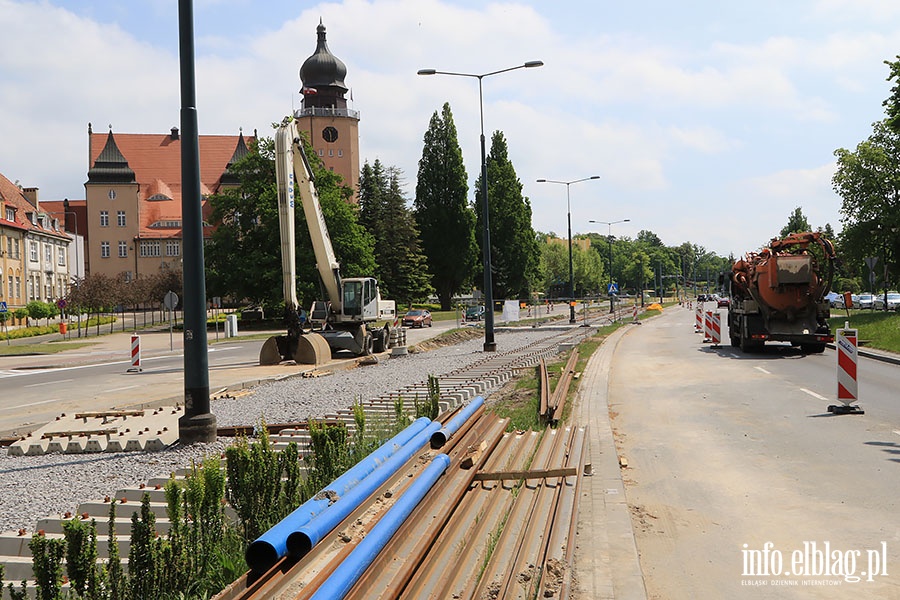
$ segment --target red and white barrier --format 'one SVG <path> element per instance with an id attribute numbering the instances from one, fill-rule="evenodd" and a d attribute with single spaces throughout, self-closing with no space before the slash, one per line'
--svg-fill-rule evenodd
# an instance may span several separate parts
<path id="1" fill-rule="evenodd" d="M 713 346 L 717 348 L 721 341 L 721 315 L 718 311 L 706 313 L 710 318 L 710 338 Z"/>
<path id="2" fill-rule="evenodd" d="M 837 398 L 842 404 L 828 406 L 828 412 L 835 414 L 865 414 L 865 411 L 853 403 L 858 400 L 857 371 L 858 351 L 858 331 L 845 325 L 845 329 L 837 329 L 835 337 L 835 344 L 837 351 Z"/>
<path id="3" fill-rule="evenodd" d="M 140 336 L 136 335 L 131 335 L 131 366 L 128 370 L 128 372 L 142 372 L 141 363 Z"/>
<path id="4" fill-rule="evenodd" d="M 696 315 L 695 328 L 695 333 L 701 332 L 703 329 L 702 303 L 698 303 L 695 315 Z"/>
<path id="5" fill-rule="evenodd" d="M 633 323 L 638 323 L 638 308 L 636 303 L 633 307 Z"/>
<path id="6" fill-rule="evenodd" d="M 703 335 L 704 337 L 703 342 L 708 344 L 711 340 L 711 331 L 712 327 L 711 323 L 712 317 L 712 313 L 708 311 L 704 311 L 703 328 Z"/>
<path id="7" fill-rule="evenodd" d="M 857 329 L 838 329 L 836 333 L 837 363 L 837 399 L 846 405 L 848 405 L 858 400 L 857 367 L 858 355 L 857 342 Z"/>

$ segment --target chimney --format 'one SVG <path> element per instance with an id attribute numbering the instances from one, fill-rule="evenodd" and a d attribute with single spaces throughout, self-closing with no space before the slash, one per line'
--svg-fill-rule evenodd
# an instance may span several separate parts
<path id="1" fill-rule="evenodd" d="M 38 193 L 39 188 L 35 187 L 29 187 L 27 188 L 22 188 L 22 192 L 25 197 L 29 203 L 33 205 L 35 208 L 39 208 Z"/>
<path id="2" fill-rule="evenodd" d="M 171 138 L 173 141 L 179 139 L 179 129 L 176 127 L 172 127 L 171 130 Z"/>

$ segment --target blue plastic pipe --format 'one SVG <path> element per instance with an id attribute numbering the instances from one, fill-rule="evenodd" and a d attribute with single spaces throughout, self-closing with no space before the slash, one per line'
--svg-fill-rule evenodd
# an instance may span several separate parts
<path id="1" fill-rule="evenodd" d="M 427 417 L 421 417 L 348 470 L 318 494 L 304 503 L 249 545 L 245 553 L 246 562 L 254 573 L 263 573 L 273 566 L 282 557 L 287 554 L 287 539 L 289 535 L 307 523 L 315 516 L 327 508 L 331 502 L 323 492 L 332 490 L 340 498 L 381 465 L 392 455 L 425 429 L 431 422 Z"/>
<path id="2" fill-rule="evenodd" d="M 452 419 L 439 430 L 432 435 L 430 442 L 433 449 L 441 448 L 453 434 L 457 432 L 462 425 L 474 414 L 476 410 L 484 404 L 484 397 L 478 396 L 467 405 Z"/>
<path id="3" fill-rule="evenodd" d="M 411 440 L 368 476 L 337 501 L 329 506 L 303 526 L 290 533 L 287 538 L 287 553 L 294 558 L 302 558 L 326 535 L 354 510 L 379 487 L 393 475 L 428 442 L 432 434 L 440 428 L 440 422 L 431 422 Z"/>
<path id="4" fill-rule="evenodd" d="M 433 485 L 449 466 L 450 460 L 446 454 L 438 454 L 429 465 L 416 479 L 407 490 L 347 557 L 342 561 L 328 578 L 311 597 L 311 600 L 336 599 L 344 598 L 386 545 Z"/>

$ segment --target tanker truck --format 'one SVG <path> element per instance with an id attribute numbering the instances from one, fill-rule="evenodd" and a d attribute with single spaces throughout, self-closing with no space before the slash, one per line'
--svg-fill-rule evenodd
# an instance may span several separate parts
<path id="1" fill-rule="evenodd" d="M 728 276 L 731 299 L 728 314 L 730 344 L 746 352 L 760 351 L 767 341 L 789 342 L 792 346 L 799 346 L 804 353 L 821 353 L 833 338 L 827 320 L 830 315 L 830 305 L 824 295 L 830 290 L 834 272 L 835 251 L 832 243 L 819 232 L 792 233 L 782 239 L 772 238 L 768 248 L 747 254 L 733 264 Z"/>

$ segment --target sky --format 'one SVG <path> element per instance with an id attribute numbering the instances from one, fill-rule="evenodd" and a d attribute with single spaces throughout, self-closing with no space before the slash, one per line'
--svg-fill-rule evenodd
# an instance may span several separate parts
<path id="1" fill-rule="evenodd" d="M 616 2 L 605 0 L 531 0 L 488 2 L 473 0 L 349 0 L 326 2 L 275 0 L 193 0 L 198 121 L 201 134 L 273 133 L 271 125 L 300 105 L 298 68 L 316 48 L 316 25 L 323 20 L 330 50 L 346 64 L 353 109 L 360 111 L 360 162 L 378 160 L 403 171 L 407 196 L 412 199 L 424 134 L 431 116 L 449 101 L 473 194 L 480 167 L 478 81 L 473 78 L 416 75 L 421 68 L 481 75 L 539 59 L 544 67 L 513 71 L 483 78 L 484 129 L 489 145 L 492 131 L 503 131 L 511 160 L 533 209 L 533 229 L 566 237 L 569 215 L 573 234 L 594 232 L 634 238 L 642 230 L 652 231 L 668 246 L 690 242 L 722 256 L 738 256 L 767 244 L 799 206 L 812 226 L 841 229 L 841 201 L 832 188 L 836 148 L 853 149 L 870 135 L 892 86 L 885 63 L 900 54 L 900 2 L 893 0 L 758 0 L 750 3 L 715 0 Z M 5 141 L 0 146 L 0 173 L 26 187 L 39 187 L 41 200 L 83 199 L 88 165 L 88 122 L 96 132 L 165 133 L 179 124 L 178 0 L 0 0 L 0 120 Z M 571 181 L 597 175 L 600 179 L 565 185 L 535 182 L 539 179 Z"/>

